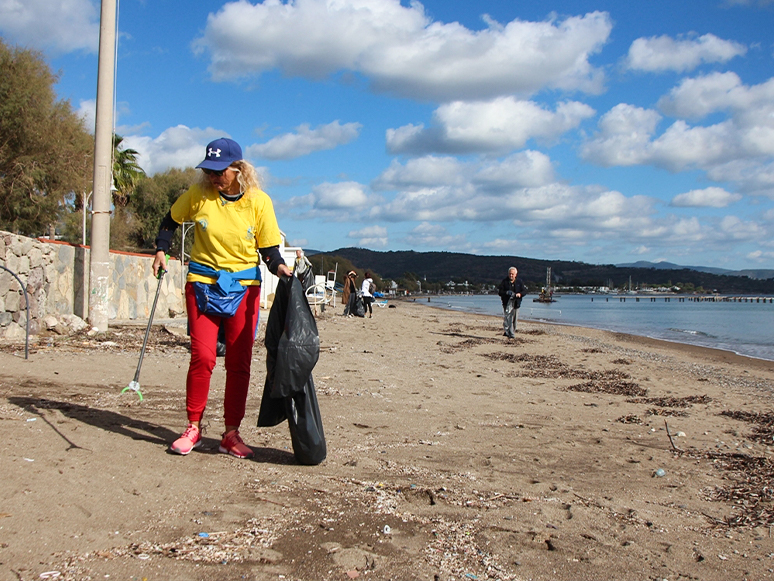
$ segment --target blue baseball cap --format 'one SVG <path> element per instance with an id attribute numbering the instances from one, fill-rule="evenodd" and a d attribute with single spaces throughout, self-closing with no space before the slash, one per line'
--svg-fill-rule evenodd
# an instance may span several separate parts
<path id="1" fill-rule="evenodd" d="M 207 145 L 205 159 L 195 168 L 200 169 L 208 169 L 218 171 L 224 170 L 229 167 L 232 163 L 243 159 L 242 150 L 238 143 L 231 139 L 227 138 L 220 138 L 211 142 Z"/>

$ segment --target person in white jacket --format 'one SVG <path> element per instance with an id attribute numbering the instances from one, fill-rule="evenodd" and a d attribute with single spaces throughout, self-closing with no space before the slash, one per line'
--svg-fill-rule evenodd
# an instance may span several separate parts
<path id="1" fill-rule="evenodd" d="M 366 270 L 361 288 L 362 298 L 369 318 L 372 318 L 372 304 L 374 301 L 373 292 L 375 292 L 376 288 L 370 273 Z"/>

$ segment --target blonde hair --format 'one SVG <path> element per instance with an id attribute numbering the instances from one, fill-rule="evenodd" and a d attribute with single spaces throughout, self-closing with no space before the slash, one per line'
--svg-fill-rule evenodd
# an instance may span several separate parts
<path id="1" fill-rule="evenodd" d="M 247 160 L 240 160 L 232 163 L 229 167 L 238 170 L 237 176 L 237 180 L 240 185 L 240 191 L 247 192 L 252 188 L 261 189 L 260 181 L 256 169 Z M 205 173 L 201 172 L 199 182 L 202 187 L 206 189 L 213 189 L 211 182 Z"/>

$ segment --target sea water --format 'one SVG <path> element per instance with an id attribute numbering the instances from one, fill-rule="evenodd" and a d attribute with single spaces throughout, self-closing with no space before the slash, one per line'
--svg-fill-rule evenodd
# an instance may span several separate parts
<path id="1" fill-rule="evenodd" d="M 720 302 L 698 301 L 672 296 L 667 300 L 663 297 L 638 296 L 596 295 L 561 295 L 552 303 L 533 302 L 530 296 L 524 298 L 518 318 L 534 321 L 594 328 L 731 351 L 741 355 L 774 361 L 774 302 Z M 498 316 L 502 315 L 502 304 L 497 295 L 445 295 L 430 298 L 430 306 Z"/>

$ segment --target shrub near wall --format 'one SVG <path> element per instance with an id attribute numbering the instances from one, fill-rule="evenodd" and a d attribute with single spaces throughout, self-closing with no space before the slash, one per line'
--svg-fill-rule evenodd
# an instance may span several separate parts
<path id="1" fill-rule="evenodd" d="M 89 313 L 83 292 L 88 286 L 90 250 L 86 247 L 42 239 L 34 239 L 0 231 L 0 264 L 14 272 L 26 286 L 29 299 L 30 331 L 34 335 L 45 329 L 44 318 L 49 315 L 59 318 L 65 315 L 75 315 L 85 319 Z M 152 273 L 152 257 L 145 255 L 110 252 L 111 275 L 109 293 L 109 316 L 111 320 L 122 319 L 148 318 L 158 283 Z M 0 337 L 21 338 L 25 337 L 26 309 L 24 294 L 18 281 L 5 270 L 0 269 Z M 168 273 L 162 282 L 156 316 L 162 318 L 184 314 L 184 304 L 180 288 L 181 262 L 171 259 Z"/>

